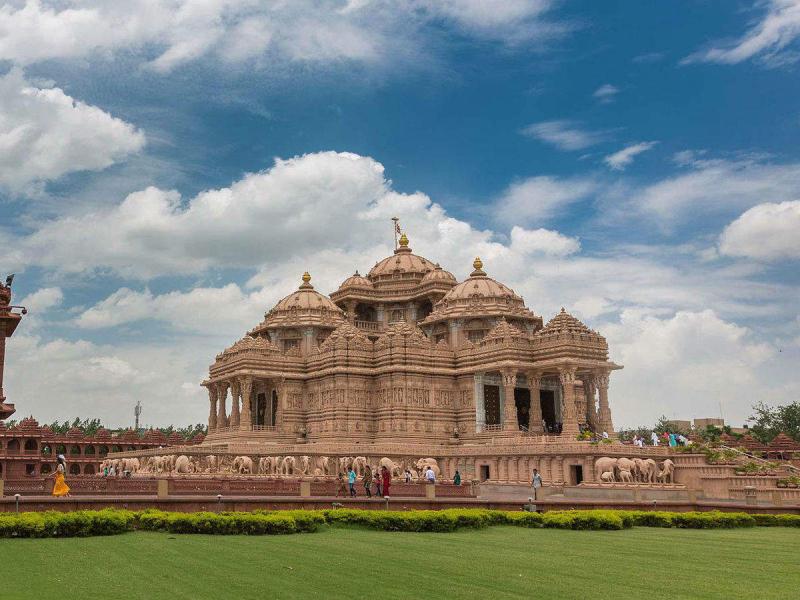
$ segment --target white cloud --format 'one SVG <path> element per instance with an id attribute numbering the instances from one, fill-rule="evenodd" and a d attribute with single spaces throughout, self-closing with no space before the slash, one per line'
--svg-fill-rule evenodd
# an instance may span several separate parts
<path id="1" fill-rule="evenodd" d="M 18 300 L 16 298 L 14 301 L 17 305 L 25 306 L 30 313 L 39 312 L 44 312 L 61 304 L 63 300 L 63 293 L 60 287 L 50 287 L 46 288 L 42 288 Z"/>
<path id="2" fill-rule="evenodd" d="M 605 140 L 607 136 L 607 132 L 583 130 L 578 124 L 568 120 L 552 120 L 531 124 L 522 129 L 521 133 L 528 136 L 552 145 L 563 151 L 572 151 L 581 150 L 597 144 Z"/>
<path id="3" fill-rule="evenodd" d="M 20 4 L 7 4 L 0 9 L 0 58 L 24 65 L 51 59 L 76 59 L 125 53 L 146 61 L 160 73 L 202 58 L 220 58 L 226 62 L 248 61 L 334 63 L 341 61 L 376 63 L 425 52 L 426 40 L 443 22 L 461 33 L 510 44 L 539 43 L 564 34 L 570 27 L 545 19 L 551 0 L 450 0 L 446 2 L 422 0 L 382 0 L 344 3 L 339 0 L 295 0 L 291 2 L 260 2 L 253 0 L 229 0 L 218 2 L 197 2 L 190 0 L 130 0 L 126 2 L 105 2 L 101 0 L 28 0 Z"/>
<path id="4" fill-rule="evenodd" d="M 594 91 L 593 97 L 597 99 L 603 103 L 608 103 L 613 102 L 619 92 L 618 88 L 610 84 L 604 84 Z"/>
<path id="5" fill-rule="evenodd" d="M 630 145 L 604 158 L 604 162 L 611 168 L 615 170 L 623 170 L 632 163 L 636 156 L 653 148 L 659 142 L 655 141 L 649 141 L 647 142 L 641 142 Z"/>
<path id="6" fill-rule="evenodd" d="M 783 259 L 800 259 L 800 201 L 788 201 L 779 203 L 766 203 L 758 205 L 748 210 L 725 228 L 720 237 L 719 250 L 721 254 L 771 261 Z"/>
<path id="7" fill-rule="evenodd" d="M 599 188 L 596 182 L 587 178 L 558 179 L 548 176 L 536 176 L 511 184 L 496 201 L 494 210 L 498 221 L 509 224 L 518 223 L 544 222 L 552 218 L 561 210 L 573 203 L 587 198 Z"/>
<path id="8" fill-rule="evenodd" d="M 658 412 L 672 418 L 717 417 L 720 413 L 720 404 L 727 421 L 739 424 L 748 416 L 755 399 L 754 390 L 758 390 L 757 398 L 772 398 L 775 392 L 780 393 L 780 385 L 765 372 L 763 365 L 775 355 L 774 347 L 757 341 L 748 329 L 723 320 L 712 310 L 694 311 L 680 311 L 668 317 L 661 317 L 634 311 L 624 311 L 618 323 L 604 326 L 603 332 L 608 338 L 612 359 L 624 364 L 624 370 L 613 374 L 610 398 L 617 425 L 633 426 L 654 422 Z"/>
<path id="9" fill-rule="evenodd" d="M 510 250 L 523 255 L 536 254 L 555 256 L 566 256 L 580 251 L 580 244 L 577 238 L 572 238 L 555 231 L 544 229 L 528 230 L 514 225 L 511 231 L 511 243 Z"/>
<path id="10" fill-rule="evenodd" d="M 74 99 L 58 88 L 39 89 L 26 81 L 20 69 L 13 69 L 0 79 L 0 184 L 17 190 L 38 181 L 55 179 L 67 173 L 85 170 L 101 170 L 142 149 L 145 143 L 144 134 L 133 126 L 97 108 Z"/>
<path id="11" fill-rule="evenodd" d="M 764 16 L 756 23 L 739 39 L 730 43 L 715 45 L 709 49 L 697 52 L 684 59 L 683 63 L 700 62 L 711 62 L 727 64 L 736 64 L 757 57 L 767 64 L 772 66 L 800 61 L 800 53 L 790 49 L 800 35 L 800 0 L 771 0 L 757 4 L 766 8 Z"/>

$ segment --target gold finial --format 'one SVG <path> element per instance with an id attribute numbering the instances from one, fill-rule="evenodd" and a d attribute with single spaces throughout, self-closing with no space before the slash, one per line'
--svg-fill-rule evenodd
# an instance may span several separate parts
<path id="1" fill-rule="evenodd" d="M 483 264 L 480 257 L 476 257 L 473 262 L 473 266 L 474 270 L 471 274 L 471 276 L 484 276 L 487 274 L 482 270 Z"/>
<path id="2" fill-rule="evenodd" d="M 310 283 L 311 277 L 310 275 L 307 271 L 303 273 L 302 279 L 303 283 L 301 285 L 299 289 L 303 290 L 304 289 L 313 289 L 313 287 Z"/>
<path id="3" fill-rule="evenodd" d="M 402 233 L 399 239 L 399 245 L 402 247 L 408 247 L 409 241 L 405 233 Z"/>
<path id="4" fill-rule="evenodd" d="M 306 271 L 302 276 L 302 281 L 307 284 L 308 283 L 310 282 L 311 278 L 310 274 Z"/>

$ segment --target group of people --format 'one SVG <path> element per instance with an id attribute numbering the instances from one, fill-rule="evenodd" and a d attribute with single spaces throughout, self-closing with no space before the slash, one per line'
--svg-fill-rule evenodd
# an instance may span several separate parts
<path id="1" fill-rule="evenodd" d="M 375 497 L 389 497 L 391 484 L 391 474 L 385 465 L 375 472 L 367 465 L 361 478 L 365 494 L 368 498 L 373 496 L 373 487 Z M 337 476 L 338 486 L 336 496 L 345 496 L 356 497 L 358 476 L 354 469 L 350 466 L 346 476 L 340 471 Z M 436 484 L 436 474 L 429 465 L 423 474 L 424 482 Z M 457 469 L 453 478 L 453 482 L 456 486 L 461 484 L 461 474 Z M 410 483 L 414 480 L 411 471 L 406 469 L 404 475 L 405 482 Z"/>
<path id="2" fill-rule="evenodd" d="M 663 442 L 671 447 L 682 446 L 687 446 L 691 443 L 689 439 L 682 434 L 663 432 L 660 437 L 657 432 L 653 431 L 650 436 L 652 446 L 659 446 L 661 442 Z M 634 446 L 643 447 L 645 443 L 643 436 L 635 435 L 633 441 Z"/>

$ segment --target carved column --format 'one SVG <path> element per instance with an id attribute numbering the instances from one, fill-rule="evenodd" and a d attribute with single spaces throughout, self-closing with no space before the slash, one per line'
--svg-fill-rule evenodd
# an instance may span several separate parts
<path id="1" fill-rule="evenodd" d="M 242 399 L 242 405 L 240 419 L 240 429 L 245 430 L 250 430 L 252 425 L 251 402 L 251 394 L 253 385 L 253 381 L 251 377 L 242 377 L 239 381 Z"/>
<path id="2" fill-rule="evenodd" d="M 219 382 L 216 384 L 217 394 L 217 403 L 218 407 L 217 424 L 217 428 L 223 428 L 228 426 L 228 420 L 226 410 L 226 403 L 228 383 L 226 382 Z"/>
<path id="3" fill-rule="evenodd" d="M 212 433 L 217 427 L 217 401 L 216 392 L 214 384 L 209 383 L 207 386 L 208 395 L 209 395 L 210 408 L 208 422 L 208 433 Z"/>
<path id="4" fill-rule="evenodd" d="M 595 401 L 596 395 L 596 388 L 593 377 L 587 376 L 583 378 L 584 388 L 586 394 L 587 412 L 587 421 L 590 427 L 596 432 L 598 428 L 598 415 Z"/>
<path id="5" fill-rule="evenodd" d="M 240 387 L 238 379 L 233 379 L 230 383 L 232 406 L 230 418 L 230 427 L 238 427 L 240 419 Z"/>
<path id="6" fill-rule="evenodd" d="M 576 368 L 565 368 L 560 371 L 559 376 L 562 387 L 562 435 L 574 437 L 579 433 L 576 411 L 574 386 L 576 379 Z"/>
<path id="7" fill-rule="evenodd" d="M 503 429 L 509 431 L 519 431 L 514 394 L 517 379 L 515 371 L 502 371 L 502 379 L 504 394 L 503 419 Z"/>
<path id="8" fill-rule="evenodd" d="M 527 377 L 530 393 L 530 404 L 528 428 L 530 432 L 537 433 L 544 433 L 542 421 L 541 402 L 540 394 L 541 378 L 540 374 L 533 372 L 528 372 Z"/>
<path id="9" fill-rule="evenodd" d="M 598 420 L 601 431 L 606 431 L 609 435 L 613 434 L 613 426 L 608 398 L 609 372 L 603 372 L 594 376 L 594 383 L 598 390 L 599 400 Z"/>

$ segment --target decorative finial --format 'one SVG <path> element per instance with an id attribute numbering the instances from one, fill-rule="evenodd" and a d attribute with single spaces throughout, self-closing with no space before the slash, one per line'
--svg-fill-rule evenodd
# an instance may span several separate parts
<path id="1" fill-rule="evenodd" d="M 311 277 L 310 275 L 307 271 L 303 273 L 302 280 L 305 283 L 309 283 L 311 279 Z"/>
<path id="2" fill-rule="evenodd" d="M 311 277 L 310 275 L 307 271 L 303 273 L 302 278 L 303 283 L 301 285 L 299 289 L 313 289 L 313 287 L 310 283 Z"/>
<path id="3" fill-rule="evenodd" d="M 402 247 L 408 247 L 409 241 L 405 233 L 402 233 L 399 239 L 399 245 Z"/>
<path id="4" fill-rule="evenodd" d="M 561 308 L 560 312 L 563 313 L 565 313 L 566 312 L 564 307 L 561 307 Z"/>
<path id="5" fill-rule="evenodd" d="M 486 274 L 482 269 L 483 265 L 482 260 L 477 256 L 473 262 L 473 266 L 474 270 L 471 274 L 472 277 L 481 276 L 485 276 Z"/>

